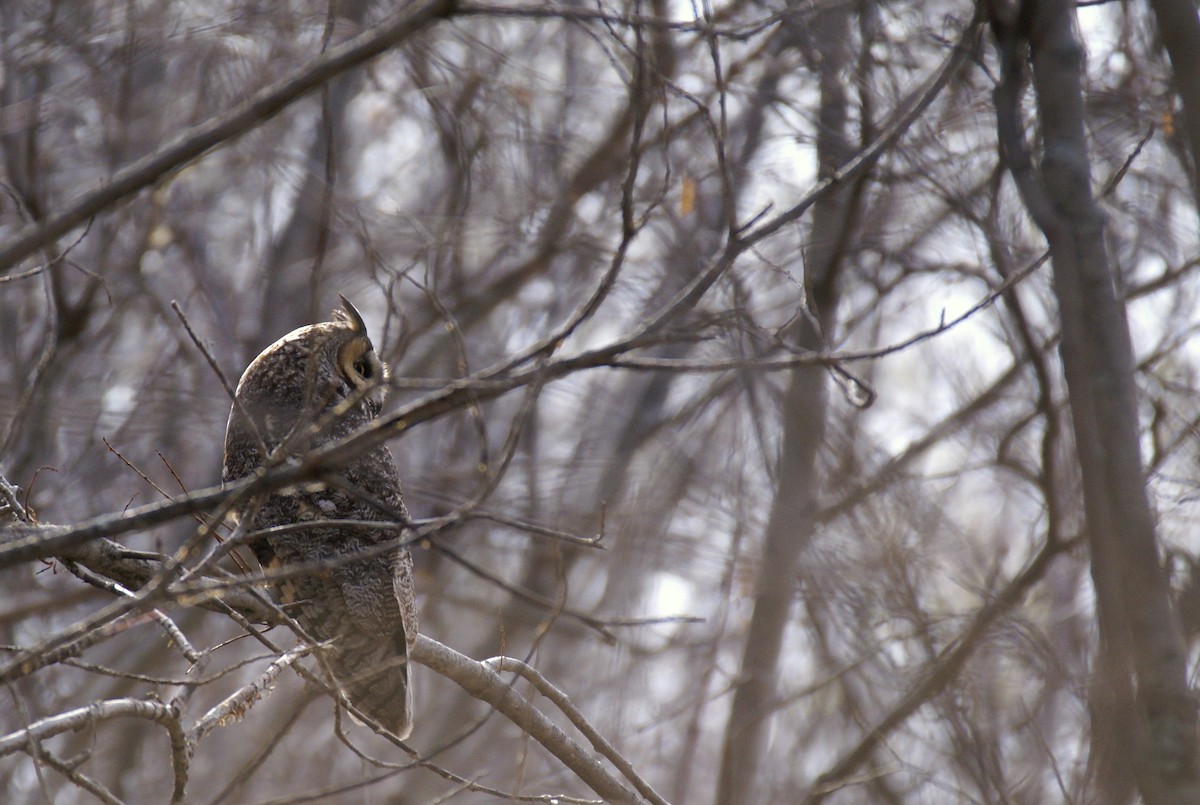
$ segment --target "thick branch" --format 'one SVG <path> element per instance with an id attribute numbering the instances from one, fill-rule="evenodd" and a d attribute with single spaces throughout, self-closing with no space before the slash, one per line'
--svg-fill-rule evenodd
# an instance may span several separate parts
<path id="1" fill-rule="evenodd" d="M 188 776 L 186 745 L 179 719 L 179 715 L 175 708 L 164 703 L 140 699 L 116 699 L 96 702 L 86 707 L 79 708 L 40 720 L 23 729 L 0 738 L 0 756 L 24 750 L 31 744 L 36 744 L 53 736 L 90 727 L 101 721 L 130 717 L 145 719 L 163 725 L 171 737 L 173 764 L 175 768 L 175 785 L 172 802 L 182 802 L 184 789 Z"/>
<path id="2" fill-rule="evenodd" d="M 507 681 L 492 668 L 499 660 L 479 663 L 423 635 L 419 635 L 411 656 L 413 660 L 427 666 L 456 683 L 474 697 L 488 703 L 537 741 L 570 769 L 608 803 L 635 803 L 642 800 L 615 777 L 594 757 L 515 691 Z"/>

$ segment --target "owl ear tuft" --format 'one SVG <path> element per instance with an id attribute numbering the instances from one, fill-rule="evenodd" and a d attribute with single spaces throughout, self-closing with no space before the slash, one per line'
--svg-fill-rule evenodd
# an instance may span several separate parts
<path id="1" fill-rule="evenodd" d="M 341 305 L 341 309 L 334 310 L 332 314 L 335 320 L 349 324 L 354 331 L 362 334 L 366 334 L 366 326 L 360 313 L 344 295 L 340 294 L 338 295 Z"/>

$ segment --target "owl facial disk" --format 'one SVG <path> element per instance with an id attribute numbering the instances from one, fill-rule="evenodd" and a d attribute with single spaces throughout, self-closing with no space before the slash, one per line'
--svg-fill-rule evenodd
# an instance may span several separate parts
<path id="1" fill-rule="evenodd" d="M 381 404 L 387 378 L 386 368 L 376 354 L 369 340 L 365 337 L 356 337 L 341 347 L 338 354 L 338 369 L 345 379 L 356 389 L 368 389 L 368 399 Z"/>

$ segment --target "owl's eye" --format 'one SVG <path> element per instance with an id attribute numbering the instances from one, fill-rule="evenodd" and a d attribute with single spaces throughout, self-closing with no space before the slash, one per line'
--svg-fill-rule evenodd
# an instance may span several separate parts
<path id="1" fill-rule="evenodd" d="M 365 355 L 357 359 L 353 364 L 353 369 L 359 376 L 366 380 L 371 380 L 374 376 L 374 368 Z"/>
<path id="2" fill-rule="evenodd" d="M 386 378 L 386 371 L 367 339 L 357 338 L 342 346 L 337 354 L 337 370 L 344 380 L 357 388 L 373 386 Z"/>

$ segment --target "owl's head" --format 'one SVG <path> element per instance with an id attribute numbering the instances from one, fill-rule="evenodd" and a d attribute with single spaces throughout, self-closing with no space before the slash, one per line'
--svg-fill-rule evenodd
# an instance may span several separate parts
<path id="1" fill-rule="evenodd" d="M 314 423 L 334 413 L 338 432 L 358 426 L 379 413 L 387 388 L 388 369 L 377 356 L 360 313 L 347 299 L 339 296 L 341 306 L 332 313 L 332 320 L 302 327 L 284 336 L 265 349 L 251 362 L 240 379 L 236 393 L 238 403 L 231 412 L 229 435 L 246 428 L 239 407 L 254 419 L 254 423 L 269 447 L 274 447 L 298 425 Z"/>
<path id="2" fill-rule="evenodd" d="M 335 369 L 335 373 L 347 382 L 373 406 L 373 415 L 377 415 L 386 394 L 389 375 L 388 368 L 376 354 L 360 313 L 345 297 L 339 294 L 341 307 L 332 312 L 333 321 L 323 324 L 330 327 L 330 335 L 325 342 L 325 356 Z"/>

